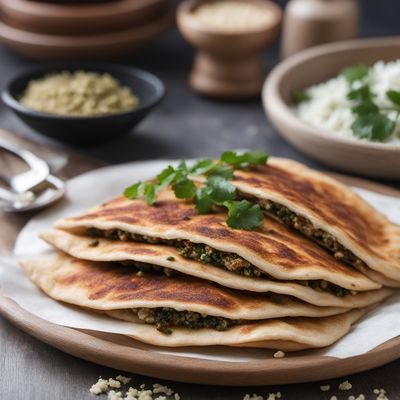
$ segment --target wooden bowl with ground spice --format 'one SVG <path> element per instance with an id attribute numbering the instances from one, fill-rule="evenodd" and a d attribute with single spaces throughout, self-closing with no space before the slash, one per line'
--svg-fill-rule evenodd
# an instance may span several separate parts
<path id="1" fill-rule="evenodd" d="M 5 104 L 28 125 L 34 130 L 52 138 L 73 144 L 88 145 L 96 145 L 113 139 L 127 133 L 143 119 L 164 97 L 165 91 L 163 83 L 155 76 L 148 72 L 130 67 L 104 64 L 72 64 L 64 66 L 55 66 L 37 69 L 21 75 L 11 80 L 2 92 L 2 99 Z"/>
<path id="2" fill-rule="evenodd" d="M 263 68 L 261 54 L 262 50 L 273 42 L 278 35 L 282 16 L 281 8 L 274 2 L 267 0 L 186 0 L 178 7 L 177 20 L 178 26 L 184 38 L 198 49 L 189 78 L 189 84 L 195 91 L 208 96 L 231 99 L 255 96 L 260 94 L 265 75 Z"/>

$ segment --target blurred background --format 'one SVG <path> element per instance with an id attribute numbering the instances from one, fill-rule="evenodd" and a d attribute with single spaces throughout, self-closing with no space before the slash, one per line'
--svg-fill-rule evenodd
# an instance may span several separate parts
<path id="1" fill-rule="evenodd" d="M 96 145 L 95 140 L 93 146 L 87 147 L 74 146 L 73 150 L 114 163 L 151 158 L 164 158 L 191 157 L 205 155 L 214 156 L 229 148 L 262 148 L 275 155 L 293 158 L 319 168 L 325 167 L 303 155 L 282 139 L 271 125 L 265 115 L 259 97 L 248 100 L 223 101 L 201 96 L 190 90 L 187 81 L 195 51 L 192 46 L 185 41 L 174 23 L 152 43 L 133 55 L 127 54 L 120 63 L 145 69 L 159 77 L 165 84 L 167 94 L 164 100 L 152 114 L 130 134 L 103 145 Z M 365 37 L 396 35 L 400 33 L 398 18 L 400 5 L 397 0 L 363 0 L 358 2 L 361 8 L 360 27 L 360 36 Z M 0 83 L 3 87 L 9 79 L 21 72 L 48 62 L 34 61 L 20 55 L 0 44 Z M 52 141 L 35 132 L 20 121 L 6 107 L 0 106 L 0 128 L 4 128 L 37 142 L 68 146 L 64 144 Z M 272 45 L 262 51 L 265 76 L 280 60 L 280 36 Z M 287 1 L 280 0 L 276 2 L 282 7 L 286 7 Z"/>

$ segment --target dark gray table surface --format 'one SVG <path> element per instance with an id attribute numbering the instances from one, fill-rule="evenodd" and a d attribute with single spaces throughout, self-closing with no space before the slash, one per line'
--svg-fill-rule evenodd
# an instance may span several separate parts
<path id="1" fill-rule="evenodd" d="M 113 143 L 89 149 L 74 149 L 88 155 L 114 163 L 153 158 L 174 158 L 198 156 L 215 156 L 225 149 L 234 148 L 262 148 L 274 155 L 292 158 L 318 168 L 324 168 L 301 154 L 281 139 L 266 119 L 259 99 L 243 102 L 221 102 L 199 97 L 189 90 L 185 82 L 191 63 L 192 51 L 184 42 L 173 29 L 157 43 L 127 63 L 145 68 L 156 74 L 165 82 L 168 94 L 165 100 L 155 112 L 139 126 L 135 132 Z M 88 389 L 97 380 L 98 376 L 113 377 L 119 372 L 69 356 L 44 344 L 13 327 L 4 319 L 0 318 L 0 399 L 28 399 L 32 400 L 53 399 L 91 399 Z M 317 383 L 275 387 L 246 388 L 212 387 L 168 382 L 168 384 L 180 393 L 182 399 L 220 399 L 241 400 L 246 393 L 258 393 L 265 396 L 270 392 L 281 391 L 284 399 L 327 399 L 331 397 L 321 392 Z M 372 388 L 381 387 L 386 389 L 391 400 L 400 399 L 400 360 L 377 369 L 350 377 L 354 390 L 340 394 L 339 399 L 347 399 L 348 395 L 364 393 L 367 400 L 377 398 L 372 393 Z M 400 7 L 399 0 L 363 1 L 362 36 L 398 35 L 400 31 L 398 22 Z M 0 81 L 2 85 L 13 75 L 36 64 L 16 56 L 4 47 L 0 47 Z M 2 106 L 0 106 L 0 128 L 6 128 L 37 142 L 50 143 L 27 128 Z M 265 51 L 266 72 L 278 62 L 278 47 Z M 133 384 L 161 382 L 136 375 L 133 380 Z M 328 382 L 336 388 L 339 380 Z M 60 146 L 61 151 L 68 148 Z M 0 226 L 0 241 L 2 233 Z"/>

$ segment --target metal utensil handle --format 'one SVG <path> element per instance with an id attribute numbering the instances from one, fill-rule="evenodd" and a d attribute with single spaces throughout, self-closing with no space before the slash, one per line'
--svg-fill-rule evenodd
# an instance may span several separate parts
<path id="1" fill-rule="evenodd" d="M 31 169 L 27 172 L 18 175 L 10 179 L 10 185 L 12 189 L 19 193 L 23 192 L 43 181 L 47 178 L 50 173 L 49 167 L 47 163 L 29 151 L 21 148 L 3 139 L 0 139 L 0 148 L 1 148 L 15 155 L 25 161 Z"/>

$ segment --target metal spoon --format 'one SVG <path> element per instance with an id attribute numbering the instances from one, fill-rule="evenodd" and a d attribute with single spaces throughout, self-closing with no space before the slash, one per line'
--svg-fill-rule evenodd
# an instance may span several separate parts
<path id="1" fill-rule="evenodd" d="M 2 188 L 0 188 L 0 211 L 15 213 L 31 211 L 49 206 L 62 198 L 65 193 L 65 185 L 63 181 L 53 175 L 49 175 L 46 180 L 41 182 L 37 185 L 26 192 L 20 193 L 13 192 Z"/>
<path id="2" fill-rule="evenodd" d="M 60 199 L 65 193 L 65 183 L 58 178 L 50 174 L 49 166 L 46 162 L 30 152 L 4 140 L 0 139 L 0 147 L 10 153 L 22 159 L 30 168 L 28 171 L 12 177 L 2 177 L 8 184 L 12 191 L 0 187 L 0 210 L 7 212 L 24 212 L 45 207 Z"/>
<path id="3" fill-rule="evenodd" d="M 47 163 L 32 153 L 0 138 L 0 149 L 3 149 L 23 160 L 30 168 L 28 171 L 11 177 L 2 176 L 3 180 L 17 193 L 23 193 L 29 190 L 33 187 L 46 180 L 50 173 L 49 167 Z"/>

